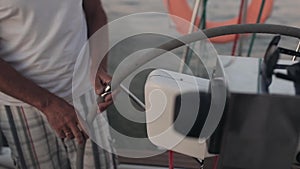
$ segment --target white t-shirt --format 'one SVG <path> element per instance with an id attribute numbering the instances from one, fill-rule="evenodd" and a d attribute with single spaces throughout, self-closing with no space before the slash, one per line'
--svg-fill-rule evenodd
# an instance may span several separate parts
<path id="1" fill-rule="evenodd" d="M 82 0 L 0 0 L 0 57 L 11 65 L 24 76 L 30 79 L 38 85 L 63 98 L 70 101 L 72 97 L 72 76 L 75 63 L 82 47 L 87 39 L 87 30 L 84 12 L 82 6 Z M 0 92 L 0 104 L 13 105 L 23 105 L 24 103 Z"/>

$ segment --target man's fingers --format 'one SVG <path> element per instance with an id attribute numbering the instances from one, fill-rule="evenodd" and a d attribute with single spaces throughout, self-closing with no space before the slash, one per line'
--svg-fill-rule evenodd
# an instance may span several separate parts
<path id="1" fill-rule="evenodd" d="M 98 77 L 96 77 L 95 84 L 95 91 L 97 95 L 101 95 L 99 94 L 103 93 L 104 89 L 104 87 L 101 82 L 99 78 L 98 80 Z"/>
<path id="2" fill-rule="evenodd" d="M 110 106 L 111 105 L 113 101 L 111 99 L 110 101 L 99 103 L 99 106 L 98 104 L 100 112 L 102 112 L 108 108 L 108 106 Z"/>
<path id="3" fill-rule="evenodd" d="M 63 130 L 56 130 L 56 132 L 59 138 L 65 138 L 66 136 Z"/>
<path id="4" fill-rule="evenodd" d="M 77 127 L 77 124 L 73 123 L 72 122 L 70 126 L 69 124 L 69 127 L 71 130 L 74 136 L 78 143 L 79 144 L 83 144 L 84 140 L 83 136 L 80 129 Z"/>
<path id="5" fill-rule="evenodd" d="M 112 93 L 110 94 L 109 94 L 105 97 L 104 101 L 106 102 L 111 101 L 113 97 Z"/>
<path id="6" fill-rule="evenodd" d="M 108 95 L 106 96 L 104 101 L 107 102 L 113 100 L 114 96 L 115 98 L 116 96 L 120 91 L 121 90 L 117 89 L 115 90 Z"/>
<path id="7" fill-rule="evenodd" d="M 109 84 L 110 83 L 112 78 L 110 78 L 112 77 L 107 74 L 105 72 L 104 74 L 100 74 L 100 77 L 103 83 L 105 84 Z"/>
<path id="8" fill-rule="evenodd" d="M 108 84 L 112 79 L 113 78 L 109 75 L 108 75 L 106 71 L 104 71 L 101 67 L 99 71 L 98 69 L 97 75 L 101 80 L 103 84 Z"/>
<path id="9" fill-rule="evenodd" d="M 59 120 L 60 119 L 55 118 L 56 123 L 50 123 L 50 124 L 52 128 L 56 133 L 59 138 L 66 138 L 65 132 L 63 131 L 63 127 L 61 127 L 65 124 Z"/>
<path id="10" fill-rule="evenodd" d="M 74 136 L 71 130 L 66 126 L 64 126 L 63 129 L 64 135 L 69 139 L 73 139 L 74 137 Z"/>

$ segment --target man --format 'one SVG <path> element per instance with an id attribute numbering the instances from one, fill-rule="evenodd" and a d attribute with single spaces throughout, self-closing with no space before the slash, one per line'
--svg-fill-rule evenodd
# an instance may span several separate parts
<path id="1" fill-rule="evenodd" d="M 76 59 L 82 47 L 90 36 L 107 22 L 105 13 L 99 0 L 0 0 L 0 95 L 0 126 L 12 151 L 12 158 L 18 168 L 59 169 L 75 168 L 76 162 L 76 148 L 74 137 L 78 145 L 86 141 L 78 121 L 74 108 L 71 104 L 72 100 L 72 75 Z M 88 140 L 85 152 L 84 163 L 84 168 L 95 168 L 94 161 L 100 160 L 101 168 L 113 168 L 113 156 L 104 150 L 99 149 L 98 159 L 91 157 L 90 141 Z M 102 62 L 97 74 L 96 87 L 96 93 L 101 94 L 106 84 L 110 82 L 111 78 L 106 72 L 106 63 Z M 100 106 L 100 110 L 104 110 L 112 103 L 111 96 L 108 96 Z M 14 134 L 11 124 L 8 119 L 12 115 L 17 134 L 18 140 Z M 21 149 L 18 148 L 17 141 L 19 141 Z"/>

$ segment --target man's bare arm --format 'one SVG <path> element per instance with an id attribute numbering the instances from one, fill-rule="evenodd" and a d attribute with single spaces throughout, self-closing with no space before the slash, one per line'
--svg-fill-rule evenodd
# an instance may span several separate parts
<path id="1" fill-rule="evenodd" d="M 37 108 L 42 111 L 45 109 L 53 98 L 54 97 L 51 93 L 44 89 L 38 86 L 30 80 L 24 77 L 11 66 L 2 59 L 0 59 L 0 65 L 1 69 L 0 78 L 0 91 L 1 91 L 6 94 L 25 102 Z"/>
<path id="2" fill-rule="evenodd" d="M 45 89 L 40 87 L 30 80 L 24 77 L 11 66 L 6 62 L 2 59 L 0 59 L 0 65 L 1 69 L 0 74 L 0 91 L 6 94 L 18 99 L 31 105 L 35 107 L 41 111 L 45 114 L 49 123 L 53 129 L 57 132 L 60 137 L 66 137 L 62 131 L 66 129 L 71 131 L 80 143 L 83 141 L 83 138 L 80 131 L 77 127 L 77 119 L 76 114 L 73 107 L 64 100 L 56 96 Z"/>
<path id="3" fill-rule="evenodd" d="M 107 24 L 107 17 L 105 12 L 103 8 L 100 0 L 84 0 L 83 3 L 83 7 L 85 12 L 88 29 L 88 37 L 90 37 L 98 30 L 102 27 Z"/>

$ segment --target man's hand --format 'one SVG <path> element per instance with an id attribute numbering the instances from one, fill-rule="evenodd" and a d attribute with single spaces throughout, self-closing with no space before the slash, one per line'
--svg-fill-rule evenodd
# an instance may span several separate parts
<path id="1" fill-rule="evenodd" d="M 80 145 L 84 142 L 85 137 L 83 136 L 83 132 L 80 126 L 73 106 L 72 106 L 64 100 L 58 97 L 54 96 L 54 97 L 49 99 L 49 102 L 47 106 L 42 110 L 41 111 L 45 114 L 50 125 L 53 128 L 60 138 L 66 138 L 71 139 L 75 138 Z"/>
<path id="2" fill-rule="evenodd" d="M 102 96 L 100 96 L 104 91 L 106 86 L 110 84 L 111 80 L 112 79 L 110 75 L 108 75 L 106 71 L 101 65 L 98 70 L 96 76 L 95 85 L 95 89 L 97 96 L 98 94 L 100 98 Z M 98 104 L 100 111 L 100 112 L 104 112 L 103 111 L 108 108 L 107 107 L 111 105 L 113 101 L 112 98 L 112 94 L 110 93 L 104 97 L 102 102 L 98 103 Z"/>
<path id="3" fill-rule="evenodd" d="M 60 137 L 64 138 L 66 137 L 70 139 L 75 137 L 79 143 L 83 143 L 84 139 L 82 135 L 81 130 L 78 124 L 78 120 L 74 108 L 64 100 L 55 95 L 51 93 L 47 90 L 37 85 L 32 81 L 24 77 L 11 66 L 7 63 L 4 60 L 0 59 L 0 65 L 1 69 L 0 74 L 0 91 L 1 91 L 13 97 L 23 101 L 35 107 L 45 114 L 50 125 L 57 133 Z"/>

